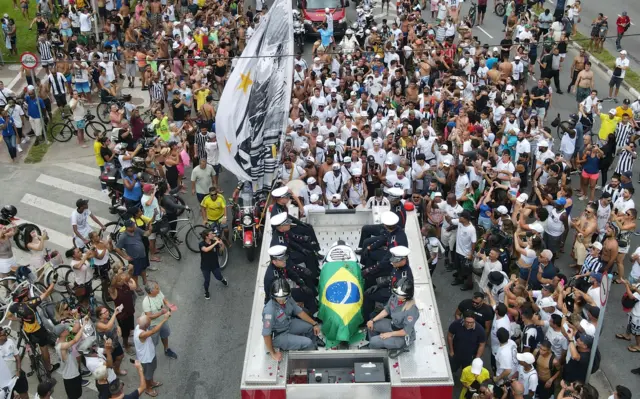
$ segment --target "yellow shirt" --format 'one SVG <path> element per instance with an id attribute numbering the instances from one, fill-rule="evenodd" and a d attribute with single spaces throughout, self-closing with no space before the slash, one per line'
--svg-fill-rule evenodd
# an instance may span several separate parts
<path id="1" fill-rule="evenodd" d="M 202 107 L 206 102 L 206 97 L 212 92 L 208 89 L 204 89 L 199 91 L 198 91 L 195 96 L 197 101 L 197 110 L 200 111 Z"/>
<path id="2" fill-rule="evenodd" d="M 199 50 L 203 51 L 203 34 L 194 34 L 193 37 L 198 46 Z"/>
<path id="3" fill-rule="evenodd" d="M 616 117 L 621 119 L 624 114 L 628 115 L 631 120 L 633 117 L 633 112 L 629 106 L 625 111 L 622 107 L 623 106 L 619 106 L 617 107 L 616 108 Z"/>
<path id="4" fill-rule="evenodd" d="M 145 230 L 145 226 L 151 221 L 151 218 L 143 215 L 141 215 L 140 218 L 133 218 L 133 217 L 129 220 L 133 220 L 136 224 L 138 228 L 139 227 Z M 122 226 L 119 231 L 121 233 L 125 231 L 127 227 L 123 226 Z"/>
<path id="5" fill-rule="evenodd" d="M 101 167 L 104 166 L 105 162 L 100 152 L 102 145 L 98 140 L 95 140 L 93 146 L 97 166 Z"/>
<path id="6" fill-rule="evenodd" d="M 471 366 L 467 366 L 461 373 L 460 382 L 469 386 L 475 382 L 481 383 L 490 378 L 489 371 L 483 367 L 480 375 L 476 375 L 471 372 Z M 467 387 L 463 387 L 459 399 L 465 399 L 467 391 Z"/>
<path id="7" fill-rule="evenodd" d="M 213 200 L 209 194 L 201 201 L 201 207 L 206 209 L 206 213 L 208 221 L 217 221 L 221 219 L 225 215 L 226 203 L 225 198 L 221 195 L 217 196 L 216 200 Z"/>
<path id="8" fill-rule="evenodd" d="M 600 114 L 601 126 L 599 131 L 598 136 L 600 140 L 606 141 L 609 135 L 609 134 L 613 134 L 617 125 L 622 119 L 618 117 L 610 118 L 610 114 Z"/>
<path id="9" fill-rule="evenodd" d="M 198 6 L 200 7 L 204 7 L 205 5 L 205 0 L 198 0 Z"/>

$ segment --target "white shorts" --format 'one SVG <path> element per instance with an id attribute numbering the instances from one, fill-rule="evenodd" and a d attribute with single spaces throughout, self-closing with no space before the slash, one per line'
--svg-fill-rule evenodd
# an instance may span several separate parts
<path id="1" fill-rule="evenodd" d="M 456 242 L 456 230 L 448 231 L 444 228 L 441 231 L 441 241 L 442 245 L 446 248 L 448 248 L 452 251 L 455 246 Z"/>
<path id="2" fill-rule="evenodd" d="M 13 267 L 17 266 L 17 262 L 13 256 L 10 258 L 0 258 L 0 274 L 6 274 L 10 272 L 11 271 L 11 267 Z"/>

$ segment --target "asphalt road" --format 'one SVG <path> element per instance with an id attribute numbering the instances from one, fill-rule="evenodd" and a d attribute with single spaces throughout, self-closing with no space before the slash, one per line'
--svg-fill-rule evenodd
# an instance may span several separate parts
<path id="1" fill-rule="evenodd" d="M 211 301 L 204 300 L 198 256 L 183 246 L 183 259 L 179 263 L 164 254 L 159 271 L 151 273 L 151 277 L 159 282 L 163 293 L 179 307 L 169 323 L 173 333 L 170 339 L 171 346 L 179 355 L 178 360 L 171 360 L 160 354 L 156 377 L 165 384 L 158 389 L 160 398 L 238 398 L 247 332 L 257 264 L 247 262 L 241 248 L 235 246 L 230 253 L 229 266 L 222 272 L 231 284 L 226 288 L 212 280 Z M 72 143 L 55 146 L 42 164 L 34 165 L 3 166 L 3 172 L 0 176 L 0 202 L 15 204 L 19 210 L 19 216 L 36 223 L 49 230 L 56 239 L 48 247 L 57 249 L 68 248 L 71 229 L 66 207 L 73 207 L 77 197 L 89 197 L 91 210 L 102 218 L 112 220 L 107 204 L 101 201 L 91 149 L 80 149 Z M 626 318 L 620 307 L 621 287 L 613 286 L 612 302 L 607 309 L 601 349 L 603 356 L 602 367 L 614 386 L 622 383 L 637 392 L 640 388 L 640 379 L 629 373 L 628 369 L 635 367 L 633 354 L 627 352 L 625 343 L 612 337 L 626 325 Z M 452 279 L 440 264 L 435 274 L 436 294 L 442 324 L 445 329 L 452 320 L 456 304 L 470 295 L 448 285 Z M 474 29 L 479 39 L 492 45 L 499 43 L 502 36 L 500 18 L 488 14 L 482 29 Z M 559 112 L 565 117 L 576 109 L 574 95 L 554 95 L 552 113 Z M 236 182 L 235 177 L 226 172 L 219 178 L 226 197 L 230 195 Z M 596 88 L 604 93 L 609 76 L 597 70 Z M 125 367 L 131 374 L 123 379 L 132 390 L 138 381 L 133 375 L 134 370 L 125 359 Z M 563 255 L 558 264 L 563 271 L 570 262 L 568 255 Z M 183 197 L 191 207 L 197 208 L 196 199 L 188 194 Z M 573 215 L 577 215 L 583 210 L 584 204 L 576 200 Z M 565 68 L 560 78 L 564 88 L 568 83 L 568 72 Z M 354 19 L 355 5 L 348 11 L 348 19 Z M 305 57 L 309 58 L 311 43 L 307 43 Z M 632 249 L 638 245 L 637 239 L 633 240 Z M 467 13 L 468 7 L 465 3 L 463 13 Z M 382 18 L 379 8 L 375 14 Z M 569 61 L 576 53 L 570 52 Z M 87 390 L 87 396 L 94 394 Z"/>

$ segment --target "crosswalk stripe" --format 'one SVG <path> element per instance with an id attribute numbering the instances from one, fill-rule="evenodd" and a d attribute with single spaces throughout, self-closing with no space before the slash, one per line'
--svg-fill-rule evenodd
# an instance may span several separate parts
<path id="1" fill-rule="evenodd" d="M 16 219 L 15 224 L 19 225 L 27 223 L 35 224 L 42 230 L 46 230 L 49 237 L 48 241 L 62 248 L 68 249 L 73 245 L 72 236 L 64 234 L 36 223 L 21 218 L 17 220 Z M 71 229 L 71 226 L 68 227 Z"/>
<path id="2" fill-rule="evenodd" d="M 60 189 L 74 193 L 81 197 L 92 199 L 107 204 L 112 204 L 108 196 L 108 195 L 99 190 L 76 184 L 68 181 L 44 174 L 40 174 L 36 181 L 36 182 Z"/>
<path id="3" fill-rule="evenodd" d="M 91 176 L 98 178 L 102 174 L 98 168 L 85 165 L 73 162 L 67 162 L 63 163 L 56 164 L 56 166 L 69 170 L 82 173 Z"/>
<path id="4" fill-rule="evenodd" d="M 21 200 L 21 204 L 22 203 L 62 216 L 66 218 L 70 221 L 71 215 L 75 209 L 31 194 L 26 193 Z M 88 221 L 91 226 L 98 228 L 101 227 L 96 223 L 90 217 Z M 103 224 L 109 223 L 111 221 L 97 216 L 98 220 Z"/>

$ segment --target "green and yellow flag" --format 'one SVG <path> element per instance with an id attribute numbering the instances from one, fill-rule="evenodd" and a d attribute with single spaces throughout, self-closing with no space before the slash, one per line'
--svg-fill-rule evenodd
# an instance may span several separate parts
<path id="1" fill-rule="evenodd" d="M 359 327 L 363 320 L 361 310 L 363 302 L 363 289 L 364 283 L 358 262 L 352 261 L 337 261 L 324 264 L 320 276 L 319 292 L 320 296 L 320 305 L 318 316 L 323 322 L 322 329 L 328 347 L 332 347 L 342 342 L 354 343 L 364 338 L 364 333 L 359 332 Z"/>

